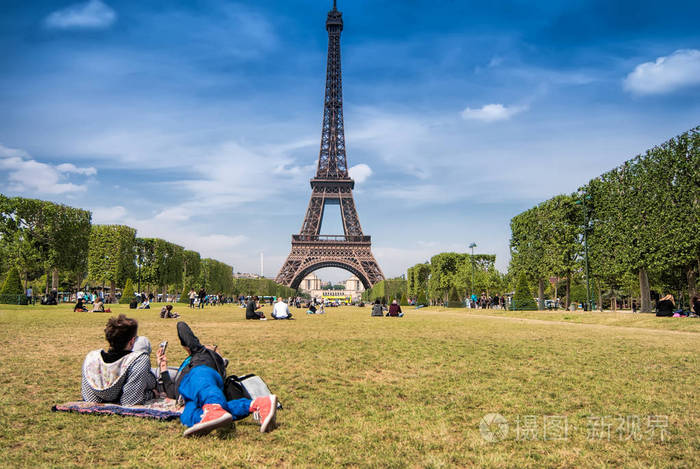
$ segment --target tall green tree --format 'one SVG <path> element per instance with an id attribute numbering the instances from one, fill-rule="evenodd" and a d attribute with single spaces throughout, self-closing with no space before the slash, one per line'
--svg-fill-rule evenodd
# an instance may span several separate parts
<path id="1" fill-rule="evenodd" d="M 220 293 L 233 294 L 233 271 L 232 267 L 222 262 L 209 258 L 201 260 L 200 277 L 200 284 L 209 292 L 217 294 Z M 255 286 L 260 293 L 253 293 L 259 295 L 263 295 L 274 296 L 268 292 L 273 291 L 274 282 L 270 283 L 258 282 Z M 269 279 L 260 279 L 264 281 Z"/>
<path id="2" fill-rule="evenodd" d="M 129 279 L 134 278 L 136 271 L 134 254 L 136 229 L 122 225 L 93 225 L 89 242 L 88 267 L 88 277 L 93 281 L 110 284 L 110 298 L 115 302 L 116 286 L 124 287 Z"/>
<path id="3" fill-rule="evenodd" d="M 79 276 L 85 273 L 86 268 L 91 221 L 91 212 L 41 200 L 18 197 L 9 198 L 2 196 L 0 200 L 0 236 L 5 244 L 19 234 L 23 247 L 32 250 L 31 257 L 40 259 L 44 268 L 51 273 L 53 288 L 58 288 L 58 270 L 72 271 Z"/>
<path id="4" fill-rule="evenodd" d="M 430 277 L 428 280 L 428 292 L 431 299 L 443 301 L 447 300 L 447 295 L 451 287 L 455 285 L 455 278 L 460 264 L 463 260 L 465 256 L 452 252 L 438 254 L 432 257 L 430 263 Z"/>
<path id="5" fill-rule="evenodd" d="M 544 233 L 544 266 L 547 271 L 547 277 L 565 277 L 565 298 L 564 303 L 567 308 L 571 300 L 571 283 L 573 275 L 581 270 L 580 260 L 583 254 L 582 235 L 582 230 L 584 223 L 584 215 L 580 206 L 576 203 L 580 198 L 576 195 L 558 195 L 540 205 L 540 212 L 543 219 L 541 223 Z M 539 308 L 543 309 L 543 299 L 544 277 L 538 283 Z"/>
<path id="6" fill-rule="evenodd" d="M 511 256 L 510 269 L 518 276 L 522 274 L 538 285 L 539 308 L 544 308 L 544 286 L 552 267 L 546 263 L 546 241 L 544 234 L 548 231 L 545 223 L 546 219 L 541 208 L 537 206 L 515 216 L 511 220 L 511 237 L 510 244 Z"/>
<path id="7" fill-rule="evenodd" d="M 183 253 L 184 249 L 180 246 L 158 238 L 136 238 L 136 244 L 137 258 L 141 265 L 141 281 L 147 285 L 156 286 L 160 288 L 164 295 L 167 294 L 168 286 L 175 285 L 180 288 L 182 284 L 183 268 Z"/>
<path id="8" fill-rule="evenodd" d="M 408 279 L 407 286 L 409 297 L 418 298 L 421 293 L 425 296 L 427 295 L 428 283 L 431 271 L 430 264 L 426 262 L 415 265 L 408 270 L 407 275 Z"/>

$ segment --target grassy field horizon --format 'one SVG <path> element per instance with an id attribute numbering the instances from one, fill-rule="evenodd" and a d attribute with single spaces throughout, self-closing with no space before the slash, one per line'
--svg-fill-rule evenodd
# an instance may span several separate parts
<path id="1" fill-rule="evenodd" d="M 180 422 L 159 422 L 120 417 L 51 413 L 51 405 L 80 398 L 81 365 L 87 351 L 106 346 L 103 330 L 108 317 L 122 312 L 139 319 L 139 332 L 155 344 L 168 339 L 170 364 L 176 365 L 186 356 L 178 343 L 174 320 L 159 319 L 159 308 L 132 311 L 123 305 L 112 305 L 113 313 L 72 313 L 72 304 L 56 306 L 0 306 L 0 343 L 5 351 L 0 370 L 3 393 L 0 399 L 0 460 L 3 467 L 55 466 L 236 467 L 282 466 L 419 467 L 691 467 L 700 465 L 700 414 L 694 398 L 699 384 L 697 351 L 700 344 L 700 327 L 696 319 L 662 318 L 641 314 L 584 312 L 513 312 L 438 308 L 406 309 L 406 318 L 369 318 L 370 308 L 352 307 L 328 308 L 325 315 L 307 316 L 293 307 L 296 321 L 244 321 L 244 310 L 231 305 L 192 310 L 183 305 L 174 305 L 204 343 L 215 343 L 230 362 L 229 373 L 261 375 L 285 406 L 279 414 L 279 429 L 263 435 L 249 418 L 231 430 L 196 439 L 183 439 Z"/>

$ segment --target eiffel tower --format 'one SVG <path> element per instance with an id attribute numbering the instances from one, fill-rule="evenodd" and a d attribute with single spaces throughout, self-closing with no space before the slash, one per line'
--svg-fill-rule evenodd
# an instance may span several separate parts
<path id="1" fill-rule="evenodd" d="M 369 288 L 385 278 L 371 251 L 371 237 L 363 234 L 353 197 L 354 180 L 349 177 L 346 156 L 343 117 L 342 92 L 342 77 L 340 55 L 340 35 L 343 28 L 342 13 L 337 10 L 336 0 L 334 0 L 333 8 L 328 14 L 326 24 L 328 35 L 328 53 L 325 95 L 320 151 L 316 175 L 311 181 L 312 194 L 300 233 L 292 236 L 292 248 L 275 281 L 296 289 L 307 275 L 316 270 L 328 267 L 335 267 L 347 270 L 359 278 L 365 288 Z M 325 205 L 339 205 L 344 231 L 344 235 L 320 235 Z"/>

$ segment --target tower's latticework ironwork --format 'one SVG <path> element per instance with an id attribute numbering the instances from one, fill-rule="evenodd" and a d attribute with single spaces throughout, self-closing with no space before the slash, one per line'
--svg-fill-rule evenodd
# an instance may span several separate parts
<path id="1" fill-rule="evenodd" d="M 340 50 L 340 37 L 343 26 L 342 13 L 338 11 L 334 0 L 333 10 L 329 11 L 326 23 L 328 34 L 328 59 L 320 151 L 316 175 L 311 181 L 312 194 L 299 235 L 292 235 L 292 250 L 276 278 L 278 283 L 297 288 L 305 276 L 318 269 L 326 267 L 338 267 L 349 271 L 358 277 L 366 289 L 385 278 L 371 251 L 371 237 L 363 234 L 353 197 L 354 180 L 349 177 L 346 155 L 343 116 L 342 81 Z M 344 235 L 321 235 L 320 231 L 326 204 L 339 204 L 344 231 Z"/>

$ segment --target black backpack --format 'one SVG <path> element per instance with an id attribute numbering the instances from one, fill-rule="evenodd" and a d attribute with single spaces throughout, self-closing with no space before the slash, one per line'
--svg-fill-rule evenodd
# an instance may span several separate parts
<path id="1" fill-rule="evenodd" d="M 240 377 L 233 375 L 228 375 L 224 381 L 224 393 L 227 400 L 232 400 L 244 398 L 254 400 L 259 397 L 268 396 L 272 394 L 264 381 L 258 376 L 254 374 L 248 374 Z M 278 398 L 277 408 L 281 410 L 282 406 Z"/>

